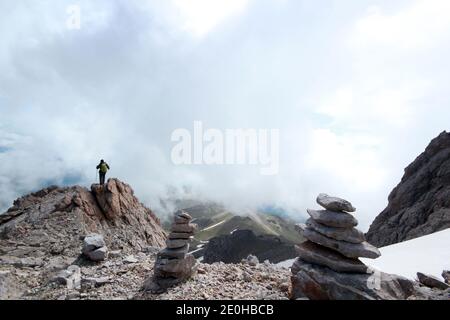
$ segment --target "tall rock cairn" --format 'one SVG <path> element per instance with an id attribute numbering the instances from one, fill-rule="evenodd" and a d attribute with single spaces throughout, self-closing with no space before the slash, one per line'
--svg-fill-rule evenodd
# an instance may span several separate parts
<path id="1" fill-rule="evenodd" d="M 292 299 L 300 298 L 305 296 L 309 298 L 317 296 L 318 287 L 314 288 L 309 284 L 314 283 L 308 275 L 312 267 L 319 266 L 328 268 L 338 273 L 347 274 L 351 273 L 355 274 L 366 274 L 371 272 L 371 269 L 360 261 L 359 257 L 376 259 L 381 255 L 379 250 L 367 242 L 363 233 L 354 227 L 359 223 L 351 213 L 357 211 L 350 202 L 336 197 L 332 197 L 325 194 L 320 194 L 317 198 L 317 203 L 326 210 L 307 210 L 310 217 L 305 224 L 300 224 L 296 225 L 297 230 L 303 234 L 307 241 L 300 245 L 296 246 L 298 257 L 291 268 L 292 275 L 291 279 L 293 288 L 291 296 Z"/>
<path id="2" fill-rule="evenodd" d="M 154 268 L 154 275 L 144 283 L 144 290 L 156 293 L 160 293 L 164 292 L 171 287 L 187 280 L 194 274 L 197 268 L 197 262 L 193 255 L 188 254 L 189 248 L 189 243 L 197 227 L 195 224 L 191 224 L 192 216 L 181 210 L 175 213 L 174 221 L 171 228 L 171 231 L 166 242 L 167 247 L 158 253 Z"/>

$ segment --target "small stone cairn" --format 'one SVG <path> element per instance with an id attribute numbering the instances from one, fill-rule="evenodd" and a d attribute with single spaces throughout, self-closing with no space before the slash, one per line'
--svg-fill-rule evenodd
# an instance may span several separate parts
<path id="1" fill-rule="evenodd" d="M 295 276 L 305 263 L 327 267 L 339 273 L 370 273 L 372 270 L 357 258 L 361 257 L 375 259 L 381 255 L 380 251 L 375 247 L 367 242 L 363 233 L 354 227 L 359 223 L 350 212 L 355 212 L 356 210 L 351 203 L 343 199 L 329 196 L 326 194 L 320 194 L 317 198 L 317 203 L 326 210 L 307 210 L 310 217 L 305 224 L 300 224 L 296 225 L 297 230 L 308 240 L 302 244 L 296 247 L 299 256 L 294 263 L 291 269 L 293 275 Z"/>
<path id="2" fill-rule="evenodd" d="M 197 261 L 192 254 L 188 254 L 189 248 L 189 243 L 197 227 L 195 224 L 191 224 L 192 217 L 186 212 L 180 210 L 175 213 L 174 221 L 172 225 L 171 231 L 166 242 L 167 247 L 158 253 L 154 268 L 154 275 L 144 283 L 144 290 L 154 293 L 163 293 L 169 288 L 187 280 L 197 271 Z"/>

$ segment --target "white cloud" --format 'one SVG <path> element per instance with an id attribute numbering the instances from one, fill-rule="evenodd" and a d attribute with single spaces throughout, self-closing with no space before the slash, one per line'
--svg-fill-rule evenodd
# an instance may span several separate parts
<path id="1" fill-rule="evenodd" d="M 356 47 L 388 46 L 392 49 L 413 50 L 421 49 L 436 46 L 444 39 L 448 37 L 448 33 L 450 26 L 450 2 L 446 0 L 418 0 L 410 2 L 410 6 L 394 14 L 388 14 L 383 12 L 383 8 L 379 6 L 372 6 L 368 8 L 368 14 L 357 22 L 355 32 L 352 39 L 352 44 Z"/>

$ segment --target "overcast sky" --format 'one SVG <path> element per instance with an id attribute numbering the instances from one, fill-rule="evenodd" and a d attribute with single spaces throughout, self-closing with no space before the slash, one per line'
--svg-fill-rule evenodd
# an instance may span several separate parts
<path id="1" fill-rule="evenodd" d="M 361 228 L 365 231 L 373 219 L 386 206 L 388 194 L 400 180 L 404 168 L 422 152 L 430 140 L 450 126 L 450 0 L 324 0 L 318 1 L 304 0 L 131 0 L 66 1 L 0 0 L 0 209 L 8 208 L 16 197 L 49 184 L 78 184 L 89 186 L 96 178 L 95 166 L 102 157 L 111 165 L 111 175 L 129 183 L 144 203 L 160 212 L 158 198 L 166 196 L 169 189 L 181 192 L 187 186 L 198 197 L 221 201 L 236 209 L 272 204 L 304 212 L 306 207 L 316 208 L 315 197 L 322 192 L 344 197 L 356 206 Z M 280 130 L 280 167 L 278 176 L 262 176 L 257 166 L 175 166 L 171 161 L 171 133 L 178 128 L 193 129 L 194 120 L 200 120 L 207 129 L 263 128 Z M 67 28 L 67 6 L 78 4 L 82 12 L 80 30 Z"/>

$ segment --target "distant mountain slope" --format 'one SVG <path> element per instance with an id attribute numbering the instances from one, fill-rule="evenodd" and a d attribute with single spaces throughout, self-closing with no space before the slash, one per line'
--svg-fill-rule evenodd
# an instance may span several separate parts
<path id="1" fill-rule="evenodd" d="M 270 235 L 261 235 L 257 236 L 252 230 L 236 230 L 230 234 L 218 236 L 211 239 L 205 247 L 203 258 L 203 263 L 212 263 L 221 261 L 225 263 L 237 263 L 251 254 L 257 256 L 260 261 L 268 260 L 273 263 L 277 263 L 296 256 L 296 251 L 294 245 L 283 240 L 276 236 Z"/>
<path id="2" fill-rule="evenodd" d="M 368 241 L 376 246 L 381 247 L 418 237 L 445 229 L 450 227 L 450 133 L 442 132 L 437 138 L 433 139 L 424 152 L 412 163 L 406 168 L 402 180 L 389 196 L 389 203 L 387 207 L 373 222 L 366 236 Z"/>

